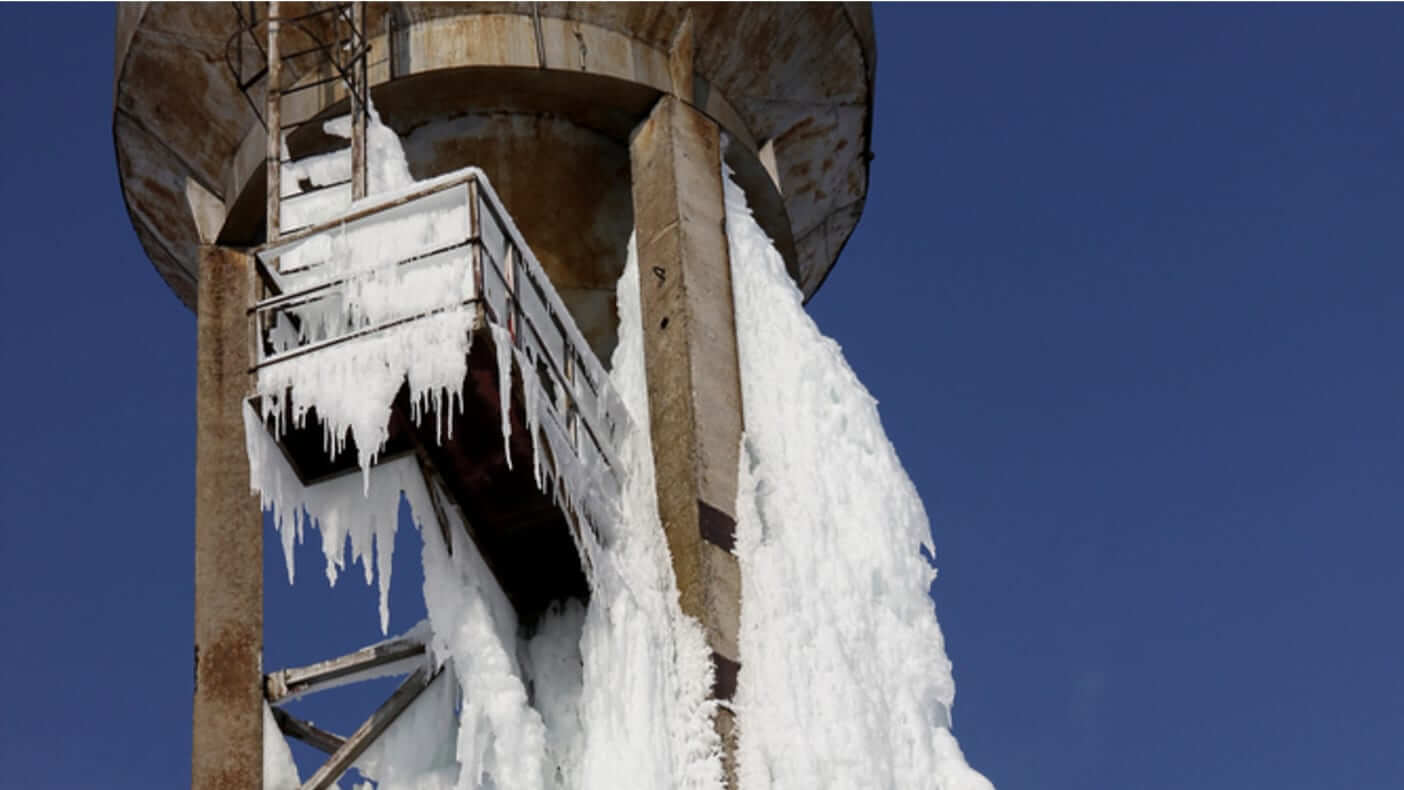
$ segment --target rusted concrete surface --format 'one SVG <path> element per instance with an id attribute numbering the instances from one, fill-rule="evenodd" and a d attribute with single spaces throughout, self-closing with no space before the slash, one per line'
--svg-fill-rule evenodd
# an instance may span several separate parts
<path id="1" fill-rule="evenodd" d="M 694 103 L 751 153 L 769 144 L 782 197 L 769 222 L 789 220 L 784 233 L 771 234 L 794 242 L 794 274 L 807 295 L 817 288 L 856 223 L 866 191 L 875 49 L 867 4 L 850 4 L 372 3 L 366 11 L 373 46 L 369 74 L 378 102 L 404 78 L 461 68 L 542 70 L 566 74 L 589 74 L 637 87 L 590 97 L 595 103 L 624 98 L 620 112 L 638 112 L 639 89 L 656 96 L 673 90 L 668 55 L 684 15 L 692 13 Z M 197 245 L 212 238 L 183 186 L 191 180 L 230 211 L 252 178 L 245 143 L 263 129 L 224 63 L 225 48 L 237 25 L 232 4 L 125 4 L 117 10 L 114 133 L 124 197 L 138 235 L 160 273 L 185 302 L 193 306 Z M 345 98 L 334 86 L 306 93 L 283 111 L 289 117 L 309 117 Z M 446 102 L 435 106 L 445 117 L 486 110 L 478 105 Z M 286 16 L 307 11 L 312 3 L 284 3 Z M 311 78 L 293 68 L 289 81 Z M 491 87 L 492 77 L 480 73 L 474 78 Z"/>
<path id="2" fill-rule="evenodd" d="M 538 115 L 495 113 L 467 115 L 428 122 L 405 135 L 403 140 L 412 173 L 419 179 L 471 165 L 481 166 L 598 358 L 608 361 L 615 345 L 618 321 L 614 305 L 614 290 L 625 263 L 628 239 L 633 226 L 628 148 L 611 138 L 561 119 Z"/>
<path id="3" fill-rule="evenodd" d="M 742 428 L 740 379 L 721 175 L 720 131 L 715 124 L 690 106 L 671 96 L 663 98 L 631 140 L 634 212 L 637 229 L 641 312 L 659 512 L 673 561 L 682 611 L 701 622 L 717 668 L 716 692 L 723 697 L 734 693 L 734 670 L 739 661 L 740 570 L 733 553 L 739 450 Z M 730 723 L 718 720 L 718 731 L 729 743 Z"/>
<path id="4" fill-rule="evenodd" d="M 740 577 L 733 554 L 740 391 L 719 169 L 723 156 L 806 296 L 819 287 L 859 219 L 867 191 L 876 54 L 871 13 L 866 4 L 371 3 L 366 8 L 371 91 L 385 121 L 403 137 L 414 175 L 423 178 L 472 163 L 485 169 L 599 357 L 606 360 L 615 342 L 614 289 L 629 232 L 637 223 L 654 448 L 658 463 L 659 501 L 685 611 L 701 621 L 714 655 L 717 697 L 729 698 L 736 686 Z M 256 500 L 250 495 L 238 403 L 247 389 L 248 352 L 243 311 L 251 289 L 249 267 L 237 254 L 206 244 L 258 244 L 265 231 L 263 87 L 244 97 L 224 58 L 239 26 L 234 4 L 133 4 L 117 8 L 113 132 L 122 191 L 135 231 L 162 278 L 198 316 L 197 599 L 194 788 L 256 787 L 260 769 L 261 523 Z M 286 96 L 278 111 L 289 122 L 345 113 L 346 91 L 334 82 Z M 283 87 L 307 85 L 326 75 L 306 60 L 288 63 Z M 722 708 L 715 719 L 733 783 L 734 719 Z M 288 135 L 294 153 L 319 146 L 315 123 Z M 285 2 L 281 15 L 299 17 L 319 4 Z M 301 49 L 305 30 L 283 43 Z"/>
<path id="5" fill-rule="evenodd" d="M 246 311 L 253 284 L 251 259 L 231 250 L 208 246 L 201 248 L 197 319 L 197 395 L 195 569 L 195 687 L 193 713 L 192 785 L 193 790 L 245 790 L 262 786 L 262 565 L 263 559 L 262 516 L 257 497 L 250 492 L 242 413 L 244 399 L 248 395 L 250 359 Z"/>

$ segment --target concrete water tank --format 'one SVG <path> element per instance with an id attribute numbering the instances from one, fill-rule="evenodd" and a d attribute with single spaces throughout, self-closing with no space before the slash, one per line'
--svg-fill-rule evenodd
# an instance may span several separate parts
<path id="1" fill-rule="evenodd" d="M 637 228 L 640 304 L 659 518 L 669 547 L 681 610 L 701 623 L 712 659 L 714 698 L 731 700 L 743 657 L 739 651 L 740 570 L 734 553 L 742 393 L 720 173 L 725 162 L 805 297 L 820 287 L 861 215 L 868 184 L 875 54 L 872 14 L 867 4 L 345 3 L 122 3 L 117 12 L 113 131 L 122 191 L 135 230 L 161 277 L 197 316 L 194 788 L 257 787 L 262 768 L 263 707 L 270 698 L 262 664 L 262 521 L 257 497 L 252 496 L 243 418 L 251 390 L 260 285 L 252 263 L 271 236 L 285 240 L 283 169 L 265 163 L 300 160 L 347 144 L 324 131 L 324 121 L 347 115 L 354 84 L 401 140 L 413 178 L 422 179 L 473 165 L 484 171 L 551 285 L 598 360 L 608 362 L 617 334 L 615 295 L 630 235 Z M 735 716 L 724 704 L 713 715 L 729 787 L 734 785 Z M 314 786 L 326 786 L 353 758 L 354 737 L 337 746 Z M 347 195 L 360 194 L 365 170 L 352 165 Z M 352 133 L 352 163 L 365 137 Z"/>
<path id="2" fill-rule="evenodd" d="M 820 286 L 859 218 L 867 189 L 875 52 L 871 11 L 866 4 L 368 3 L 365 10 L 372 98 L 384 121 L 403 137 L 414 176 L 422 178 L 470 164 L 483 167 L 602 360 L 614 343 L 613 291 L 633 223 L 629 189 L 628 136 L 662 94 L 679 94 L 717 123 L 726 134 L 725 158 L 807 297 Z M 242 91 L 230 65 L 239 55 L 256 62 L 251 41 L 239 31 L 268 14 L 263 4 L 129 3 L 118 6 L 113 129 L 123 193 L 134 228 L 153 264 L 180 300 L 194 307 L 199 244 L 249 245 L 263 241 L 265 131 L 257 113 L 265 86 L 258 81 Z M 329 117 L 346 112 L 346 90 L 309 56 L 283 74 L 284 87 L 308 86 L 284 98 L 284 122 Z M 691 75 L 671 75 L 669 54 L 685 31 L 694 44 Z M 288 132 L 289 151 L 296 157 L 318 145 L 315 122 Z M 319 24 L 315 11 L 329 4 L 283 3 L 280 16 Z"/>

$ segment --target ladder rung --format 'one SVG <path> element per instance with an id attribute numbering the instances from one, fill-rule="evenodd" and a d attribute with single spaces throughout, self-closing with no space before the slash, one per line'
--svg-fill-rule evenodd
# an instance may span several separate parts
<path id="1" fill-rule="evenodd" d="M 351 184 L 351 180 L 347 179 L 326 184 L 313 186 L 312 188 L 287 195 L 280 195 L 279 201 L 286 201 L 296 198 L 315 194 L 322 191 Z"/>
<path id="2" fill-rule="evenodd" d="M 345 81 L 339 74 L 306 84 L 296 86 L 280 91 L 281 95 L 288 95 L 327 84 L 336 81 Z"/>

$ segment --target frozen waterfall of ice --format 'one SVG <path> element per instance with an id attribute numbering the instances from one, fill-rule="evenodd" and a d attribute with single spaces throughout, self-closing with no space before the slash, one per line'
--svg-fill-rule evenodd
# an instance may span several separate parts
<path id="1" fill-rule="evenodd" d="M 924 508 L 881 425 L 875 402 L 847 365 L 837 344 L 822 334 L 807 313 L 780 256 L 748 210 L 744 193 L 726 174 L 726 225 L 732 269 L 745 430 L 739 474 L 737 549 L 742 571 L 741 664 L 737 695 L 740 786 L 746 790 L 877 789 L 987 790 L 992 785 L 969 767 L 948 727 L 955 686 L 928 590 L 935 573 L 918 552 L 931 538 Z"/>
<path id="2" fill-rule="evenodd" d="M 299 790 L 302 783 L 287 740 L 281 736 L 270 706 L 265 702 L 263 706 L 263 781 L 262 785 L 264 790 Z"/>
<path id="3" fill-rule="evenodd" d="M 379 583 L 381 631 L 388 631 L 391 558 L 400 497 L 406 497 L 421 539 L 427 623 L 414 631 L 426 640 L 434 682 L 356 763 L 360 773 L 381 790 L 597 790 L 720 789 L 720 743 L 712 726 L 711 659 L 700 625 L 682 613 L 656 501 L 635 245 L 616 291 L 621 327 L 610 378 L 633 421 L 615 450 L 623 473 L 620 499 L 603 508 L 589 470 L 571 467 L 537 412 L 543 400 L 534 369 L 496 332 L 502 381 L 517 367 L 523 381 L 529 431 L 550 443 L 562 504 L 593 519 L 577 538 L 591 586 L 590 606 L 565 601 L 527 634 L 453 508 L 445 508 L 451 545 L 444 545 L 426 480 L 412 457 L 377 463 L 394 393 L 408 382 L 418 421 L 431 403 L 439 414 L 460 402 L 469 326 L 442 296 L 468 286 L 462 269 L 380 273 L 385 256 L 404 247 L 433 246 L 452 216 L 432 212 L 391 218 L 371 232 L 296 252 L 291 260 L 355 279 L 345 299 L 306 312 L 294 343 L 340 326 L 369 324 L 407 303 L 444 312 L 273 367 L 258 380 L 266 411 L 244 411 L 252 485 L 274 517 L 292 579 L 292 548 L 309 526 L 321 533 L 329 581 L 335 583 L 349 558 Z M 954 687 L 928 590 L 934 573 L 918 552 L 930 537 L 922 505 L 881 426 L 873 400 L 807 314 L 777 252 L 750 215 L 743 192 L 726 177 L 726 206 L 746 428 L 739 473 L 737 552 L 742 570 L 741 670 L 737 699 L 740 786 L 745 790 L 876 789 L 986 790 L 990 783 L 967 766 L 949 727 Z M 354 436 L 362 472 L 304 488 L 265 427 L 288 392 L 294 421 L 313 408 L 329 426 L 328 450 Z M 373 191 L 413 187 L 398 139 L 373 116 L 370 135 Z M 297 787 L 297 770 L 269 712 L 265 717 L 265 787 Z M 339 159 L 293 163 L 284 180 L 324 183 L 339 176 Z M 301 208 L 316 222 L 350 206 L 313 201 Z"/>
<path id="4" fill-rule="evenodd" d="M 633 421 L 616 450 L 624 488 L 617 502 L 602 504 L 594 470 L 573 467 L 557 436 L 536 415 L 543 398 L 534 370 L 494 327 L 501 381 L 509 381 L 514 364 L 522 376 L 529 429 L 550 444 L 559 479 L 551 487 L 573 512 L 589 514 L 597 530 L 576 536 L 590 576 L 591 605 L 568 602 L 547 613 L 531 635 L 521 633 L 514 611 L 452 508 L 446 508 L 452 551 L 439 531 L 426 482 L 412 457 L 377 463 L 395 392 L 407 381 L 415 404 L 433 403 L 439 411 L 459 402 L 469 327 L 450 311 L 263 369 L 257 381 L 265 411 L 244 410 L 252 485 L 272 514 L 292 580 L 294 546 L 310 527 L 321 534 L 329 581 L 335 583 L 348 560 L 362 563 L 367 583 L 379 578 L 381 631 L 389 631 L 387 598 L 399 498 L 406 497 L 422 540 L 429 663 L 440 675 L 355 764 L 381 790 L 460 788 L 587 790 L 690 788 L 710 790 L 720 786 L 720 745 L 711 725 L 711 665 L 701 626 L 681 613 L 666 542 L 657 513 L 638 298 L 637 264 L 631 243 L 627 269 L 619 285 L 620 341 L 613 360 L 612 381 Z M 289 268 L 324 266 L 316 276 L 356 277 L 345 299 L 301 314 L 301 328 L 287 342 L 304 342 L 348 324 L 374 324 L 378 312 L 405 299 L 423 301 L 460 286 L 459 271 L 441 283 L 378 271 L 390 250 L 431 244 L 447 216 L 399 217 L 353 238 L 346 235 L 283 257 Z M 303 487 L 265 426 L 283 431 L 283 397 L 296 424 L 313 408 L 328 426 L 327 449 L 337 451 L 348 435 L 356 438 L 363 472 Z M 397 166 L 371 186 L 405 188 L 408 174 L 397 140 L 372 117 L 371 160 L 384 155 Z M 296 786 L 296 769 L 281 759 L 287 747 L 269 718 L 264 760 L 273 786 Z M 318 183 L 338 177 L 339 160 L 294 163 L 286 177 Z M 319 222 L 351 206 L 326 205 L 302 219 Z M 534 471 L 543 483 L 539 450 Z"/>

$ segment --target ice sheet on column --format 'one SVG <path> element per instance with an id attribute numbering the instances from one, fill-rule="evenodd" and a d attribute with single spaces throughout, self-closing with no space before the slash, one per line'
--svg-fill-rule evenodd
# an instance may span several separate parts
<path id="1" fill-rule="evenodd" d="M 743 569 L 738 700 L 740 785 L 747 790 L 808 790 L 815 787 L 980 790 L 991 785 L 967 765 L 948 727 L 954 686 L 941 632 L 927 593 L 935 573 L 919 552 L 931 537 L 923 506 L 883 429 L 873 399 L 847 365 L 836 343 L 821 334 L 809 317 L 777 251 L 750 214 L 743 191 L 726 176 L 726 217 L 737 319 L 745 430 L 739 474 L 737 552 Z"/>

